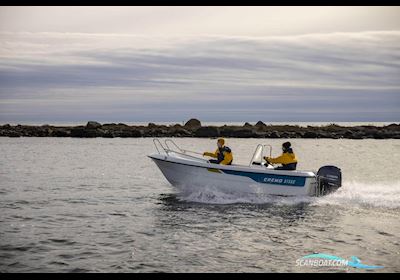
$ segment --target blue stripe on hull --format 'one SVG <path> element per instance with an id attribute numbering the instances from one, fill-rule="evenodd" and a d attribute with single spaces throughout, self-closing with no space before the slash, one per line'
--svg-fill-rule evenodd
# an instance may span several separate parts
<path id="1" fill-rule="evenodd" d="M 293 176 L 280 175 L 270 174 L 254 173 L 241 171 L 227 170 L 220 170 L 226 174 L 242 176 L 250 178 L 255 181 L 259 183 L 271 184 L 288 186 L 297 187 L 304 187 L 306 178 L 305 177 Z"/>

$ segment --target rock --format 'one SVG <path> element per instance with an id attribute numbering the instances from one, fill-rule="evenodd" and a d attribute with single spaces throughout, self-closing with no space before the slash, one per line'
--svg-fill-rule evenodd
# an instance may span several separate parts
<path id="1" fill-rule="evenodd" d="M 148 126 L 148 128 L 157 128 L 158 126 L 157 125 L 153 123 L 149 123 Z"/>
<path id="2" fill-rule="evenodd" d="M 352 136 L 348 138 L 352 139 L 364 139 L 365 138 L 362 134 L 358 133 L 354 133 L 351 135 Z"/>
<path id="3" fill-rule="evenodd" d="M 143 136 L 142 135 L 141 131 L 133 129 L 134 130 L 124 130 L 116 131 L 111 134 L 113 138 L 114 137 L 129 138 L 135 138 Z M 112 137 L 110 135 L 106 133 L 107 137 L 110 138 Z"/>
<path id="4" fill-rule="evenodd" d="M 296 138 L 304 138 L 304 132 L 300 131 L 296 131 L 295 134 Z"/>
<path id="5" fill-rule="evenodd" d="M 335 132 L 334 133 L 343 131 L 344 128 L 334 123 L 331 123 L 331 124 L 321 127 L 321 130 L 325 131 L 329 133 Z M 307 127 L 310 128 L 312 127 Z"/>
<path id="6" fill-rule="evenodd" d="M 263 128 L 267 127 L 267 125 L 261 121 L 258 121 L 255 126 L 258 127 L 263 127 Z"/>
<path id="7" fill-rule="evenodd" d="M 105 131 L 104 135 L 102 136 L 105 138 L 114 138 L 115 137 L 113 132 L 109 131 Z"/>
<path id="8" fill-rule="evenodd" d="M 352 133 L 354 132 L 350 130 L 346 130 L 344 134 L 344 137 L 347 138 L 352 138 L 354 133 Z"/>
<path id="9" fill-rule="evenodd" d="M 257 129 L 255 130 L 259 132 L 266 131 L 267 129 L 267 125 L 264 123 L 260 121 L 258 121 L 254 127 Z"/>
<path id="10" fill-rule="evenodd" d="M 80 137 L 78 138 L 84 137 L 85 129 L 84 127 L 76 127 L 72 129 L 71 130 L 71 137 Z"/>
<path id="11" fill-rule="evenodd" d="M 383 139 L 387 138 L 384 136 L 386 136 L 384 132 L 382 131 L 377 131 L 372 135 L 374 139 Z"/>
<path id="12" fill-rule="evenodd" d="M 217 127 L 199 127 L 195 132 L 195 136 L 198 137 L 217 137 L 220 135 L 219 130 Z"/>
<path id="13" fill-rule="evenodd" d="M 396 131 L 400 131 L 400 124 L 397 124 L 393 123 L 385 127 L 384 128 L 388 130 Z"/>
<path id="14" fill-rule="evenodd" d="M 331 133 L 321 130 L 319 130 L 317 134 L 318 136 L 318 138 L 334 138 L 335 133 Z"/>
<path id="15" fill-rule="evenodd" d="M 310 131 L 306 131 L 303 136 L 305 138 L 317 138 L 318 134 L 317 136 L 317 133 Z"/>
<path id="16" fill-rule="evenodd" d="M 233 137 L 242 138 L 250 138 L 257 137 L 257 134 L 252 131 L 253 130 L 247 129 L 241 129 L 234 131 L 233 136 Z"/>
<path id="17" fill-rule="evenodd" d="M 269 136 L 269 138 L 281 138 L 281 136 L 277 131 L 273 131 Z"/>
<path id="18" fill-rule="evenodd" d="M 99 128 L 102 126 L 101 124 L 95 121 L 89 121 L 86 126 L 88 128 L 94 129 Z"/>
<path id="19" fill-rule="evenodd" d="M 324 138 L 336 139 L 340 139 L 341 137 L 341 136 L 335 133 L 330 133 L 332 134 L 326 135 L 328 136 Z"/>
<path id="20" fill-rule="evenodd" d="M 282 132 L 284 133 L 280 134 L 280 138 L 290 138 L 291 134 L 287 132 Z"/>
<path id="21" fill-rule="evenodd" d="M 101 137 L 111 138 L 116 137 L 206 137 L 214 138 L 219 137 L 256 138 L 319 138 L 338 139 L 342 138 L 351 139 L 400 139 L 400 125 L 395 123 L 381 127 L 376 127 L 371 125 L 365 126 L 344 127 L 334 124 L 326 126 L 309 126 L 305 127 L 285 125 L 266 125 L 260 121 L 254 126 L 247 122 L 242 126 L 238 125 L 208 126 L 202 127 L 200 121 L 191 118 L 184 126 L 177 124 L 168 126 L 149 123 L 148 126 L 131 126 L 121 123 L 101 124 L 94 121 L 89 121 L 86 126 L 64 127 L 55 127 L 47 124 L 38 126 L 22 125 L 11 126 L 10 124 L 0 125 L 0 136 L 5 137 L 78 137 L 86 138 Z"/>
<path id="22" fill-rule="evenodd" d="M 200 127 L 201 127 L 201 122 L 199 120 L 195 119 L 191 118 L 193 119 L 191 119 L 185 123 L 184 127 L 187 128 L 192 129 L 196 129 Z"/>
<path id="23" fill-rule="evenodd" d="M 51 132 L 50 136 L 57 137 L 69 137 L 71 133 L 69 130 L 61 129 L 56 129 Z"/>
<path id="24" fill-rule="evenodd" d="M 71 137 L 84 138 L 93 138 L 98 137 L 100 136 L 97 130 L 95 129 L 84 127 L 76 127 L 71 130 Z"/>
<path id="25" fill-rule="evenodd" d="M 191 132 L 183 128 L 179 125 L 180 126 L 175 126 L 170 129 L 168 133 L 170 136 L 185 137 L 191 136 Z"/>
<path id="26" fill-rule="evenodd" d="M 143 129 L 140 129 L 136 126 L 129 126 L 125 124 L 121 123 L 117 124 L 107 124 L 103 125 L 101 130 L 97 130 L 100 135 L 97 136 L 100 137 L 112 138 L 117 137 L 126 138 L 130 137 L 134 138 L 138 137 L 142 137 L 144 133 L 144 130 L 149 131 L 154 130 L 154 128 L 150 128 L 148 127 L 142 126 Z"/>
<path id="27" fill-rule="evenodd" d="M 5 136 L 16 138 L 17 137 L 21 137 L 21 134 L 15 131 L 8 131 L 8 132 Z"/>
<path id="28" fill-rule="evenodd" d="M 234 137 L 235 131 L 236 130 L 231 127 L 224 126 L 220 128 L 219 131 L 221 137 Z"/>
<path id="29" fill-rule="evenodd" d="M 34 130 L 31 130 L 30 133 L 31 135 L 28 136 L 46 137 L 50 136 L 52 132 L 52 129 L 51 129 L 47 127 L 38 129 Z"/>
<path id="30" fill-rule="evenodd" d="M 269 135 L 265 132 L 261 132 L 255 131 L 253 137 L 256 138 L 267 138 L 268 136 Z"/>
<path id="31" fill-rule="evenodd" d="M 108 124 L 103 124 L 103 127 L 113 127 L 118 125 L 114 123 L 106 123 Z"/>
<path id="32" fill-rule="evenodd" d="M 247 128 L 241 127 L 223 127 L 219 129 L 219 136 L 224 137 L 228 137 L 247 138 L 251 138 L 255 137 L 259 138 L 259 134 L 258 136 L 252 129 L 245 127 Z"/>
<path id="33" fill-rule="evenodd" d="M 147 137 L 166 137 L 171 136 L 168 129 L 163 129 L 159 127 L 155 128 L 148 128 L 144 130 L 144 132 L 140 131 L 142 130 L 136 130 L 139 131 L 141 133 L 143 133 L 142 136 Z"/>

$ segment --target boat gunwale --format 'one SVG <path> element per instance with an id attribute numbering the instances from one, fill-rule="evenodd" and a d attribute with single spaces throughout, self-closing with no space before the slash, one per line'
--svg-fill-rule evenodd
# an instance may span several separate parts
<path id="1" fill-rule="evenodd" d="M 315 178 L 316 176 L 314 172 L 310 171 L 297 171 L 297 172 L 312 173 L 315 175 L 306 174 L 302 175 L 298 174 L 283 174 L 281 173 L 282 171 L 287 172 L 291 172 L 295 173 L 296 171 L 294 171 L 278 170 L 279 173 L 266 173 L 267 169 L 265 171 L 263 170 L 252 170 L 251 167 L 244 166 L 240 166 L 224 165 L 209 163 L 205 163 L 199 162 L 199 164 L 209 164 L 214 166 L 205 166 L 193 164 L 184 163 L 165 159 L 172 156 L 169 156 L 157 154 L 153 155 L 148 155 L 148 157 L 154 160 L 158 160 L 175 164 L 185 165 L 187 166 L 198 167 L 207 169 L 211 168 L 214 169 L 229 170 L 233 171 L 253 173 L 257 174 L 274 175 L 288 176 L 308 178 Z M 246 170 L 242 170 L 232 169 L 232 167 L 238 167 Z M 191 161 L 189 160 L 188 160 L 177 158 L 177 160 L 184 161 Z M 164 157 L 166 158 L 164 159 L 156 157 L 157 156 Z M 270 170 L 273 171 L 277 171 L 275 170 Z"/>

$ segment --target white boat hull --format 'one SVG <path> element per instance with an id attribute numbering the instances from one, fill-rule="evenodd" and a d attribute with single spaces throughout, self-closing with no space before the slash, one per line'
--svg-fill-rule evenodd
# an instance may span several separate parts
<path id="1" fill-rule="evenodd" d="M 306 171 L 289 171 L 269 169 L 262 166 L 222 165 L 209 163 L 205 161 L 198 161 L 180 156 L 156 154 L 149 156 L 157 165 L 168 181 L 172 185 L 182 192 L 198 191 L 202 189 L 215 189 L 222 192 L 229 193 L 246 193 L 265 195 L 304 196 L 314 196 L 317 183 L 316 175 L 312 172 Z"/>

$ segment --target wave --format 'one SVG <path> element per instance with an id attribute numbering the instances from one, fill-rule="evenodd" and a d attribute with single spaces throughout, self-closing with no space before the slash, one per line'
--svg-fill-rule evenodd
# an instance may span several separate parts
<path id="1" fill-rule="evenodd" d="M 381 208 L 400 209 L 400 182 L 378 183 L 366 183 L 354 181 L 344 182 L 342 187 L 337 191 L 325 197 L 319 197 L 315 202 L 316 205 L 322 205 L 326 204 L 333 205 L 350 205 L 371 208 Z"/>
<path id="2" fill-rule="evenodd" d="M 350 205 L 355 207 L 382 208 L 400 209 L 400 182 L 396 183 L 372 183 L 372 184 L 350 181 L 344 183 L 342 187 L 337 191 L 324 197 L 289 197 L 265 195 L 246 193 L 239 194 L 237 193 L 228 193 L 222 192 L 214 188 L 205 188 L 200 191 L 196 190 L 186 193 L 180 193 L 177 198 L 182 201 L 191 202 L 213 204 L 234 204 L 239 203 L 262 204 L 293 205 L 306 203 L 312 205 Z"/>
<path id="3" fill-rule="evenodd" d="M 312 198 L 308 197 L 288 197 L 274 196 L 245 193 L 242 194 L 221 192 L 214 189 L 207 189 L 207 188 L 200 191 L 196 191 L 189 193 L 178 194 L 178 199 L 185 201 L 192 202 L 200 203 L 219 204 L 233 204 L 240 203 L 263 204 L 273 203 L 278 204 L 297 204 L 307 202 L 311 202 Z"/>

